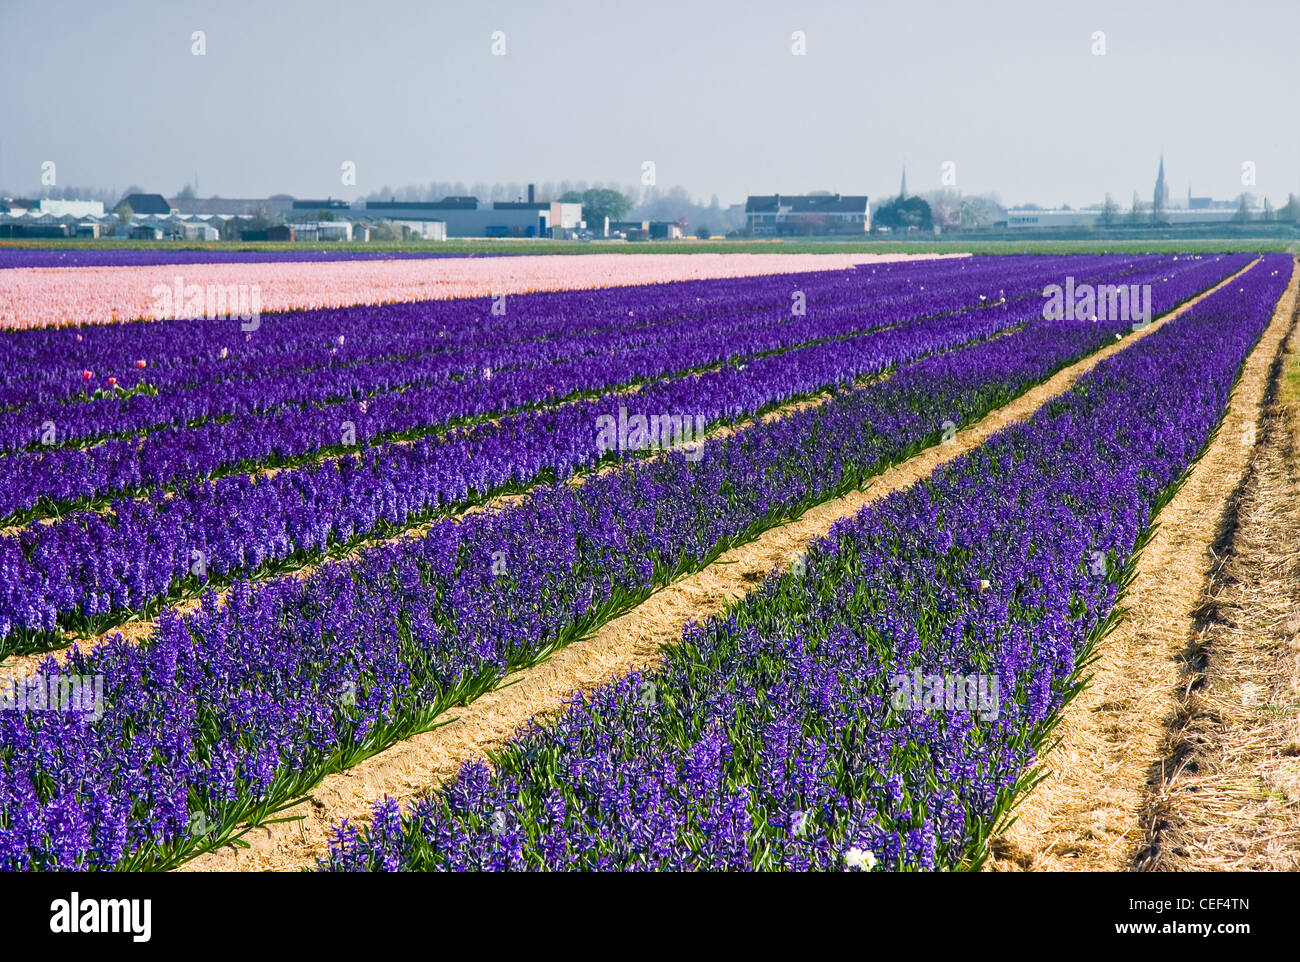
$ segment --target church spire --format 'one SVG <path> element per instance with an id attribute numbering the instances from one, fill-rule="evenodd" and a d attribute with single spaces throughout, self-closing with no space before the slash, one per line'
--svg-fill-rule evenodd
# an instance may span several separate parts
<path id="1" fill-rule="evenodd" d="M 906 171 L 905 164 L 902 169 L 902 174 L 900 188 L 900 200 L 905 199 L 907 194 Z"/>
<path id="2" fill-rule="evenodd" d="M 1160 159 L 1158 174 L 1153 195 L 1153 215 L 1157 215 L 1167 209 L 1169 193 L 1166 183 L 1162 151 Z"/>

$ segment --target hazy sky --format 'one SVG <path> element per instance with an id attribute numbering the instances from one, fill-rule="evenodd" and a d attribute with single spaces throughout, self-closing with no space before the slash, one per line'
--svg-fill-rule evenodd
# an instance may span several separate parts
<path id="1" fill-rule="evenodd" d="M 1300 126 L 1294 121 L 1300 82 L 1300 0 L 1038 2 L 714 2 L 441 2 L 397 0 L 91 2 L 0 0 L 0 187 L 19 192 L 39 190 L 42 161 L 55 161 L 58 184 L 122 188 L 132 183 L 170 195 L 198 175 L 201 194 L 353 197 L 389 185 L 431 182 L 640 181 L 643 161 L 654 160 L 659 186 L 684 185 L 694 196 L 738 202 L 748 194 L 822 189 L 879 196 L 894 192 L 905 160 L 911 190 L 938 188 L 944 161 L 955 163 L 956 186 L 966 192 L 999 191 L 1004 202 L 1089 204 L 1109 191 L 1125 206 L 1136 188 L 1149 200 L 1162 147 L 1171 194 L 1232 198 L 1246 188 L 1284 202 L 1288 190 L 1300 192 Z M 1242 162 L 1256 163 L 1257 187 L 1242 187 Z M 356 187 L 341 184 L 342 162 L 356 162 Z M 492 55 L 493 31 L 505 32 L 505 56 Z M 193 56 L 191 35 L 205 32 L 206 55 Z M 806 55 L 792 54 L 793 32 L 806 35 Z M 1094 31 L 1105 33 L 1105 56 L 1093 55 Z"/>

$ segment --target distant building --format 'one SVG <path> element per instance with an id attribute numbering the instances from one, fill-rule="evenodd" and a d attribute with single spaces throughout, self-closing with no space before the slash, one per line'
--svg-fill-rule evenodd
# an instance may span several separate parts
<path id="1" fill-rule="evenodd" d="M 540 233 L 555 237 L 564 236 L 568 232 L 577 230 L 585 226 L 582 216 L 582 204 L 553 201 L 536 201 L 534 184 L 528 184 L 528 200 L 512 202 L 494 202 L 493 211 L 527 212 L 531 211 L 539 217 L 539 222 L 544 217 L 546 222 L 544 226 L 539 226 Z"/>
<path id="2" fill-rule="evenodd" d="M 543 209 L 528 205 L 498 209 L 479 209 L 477 199 L 472 197 L 448 197 L 440 201 L 410 202 L 366 202 L 362 210 L 353 209 L 353 213 L 373 221 L 386 220 L 403 225 L 429 239 L 439 239 L 440 232 L 445 237 L 523 237 L 534 238 L 548 236 L 551 225 L 550 204 Z"/>
<path id="3" fill-rule="evenodd" d="M 774 195 L 749 195 L 745 210 L 747 226 L 751 233 L 761 235 L 845 233 L 864 234 L 870 230 L 869 198 L 865 195 L 816 194 L 810 195 Z"/>
<path id="4" fill-rule="evenodd" d="M 1072 210 L 1012 208 L 1007 211 L 1007 227 L 1015 229 L 1028 228 L 1059 228 L 1100 226 L 1101 211 L 1095 210 Z M 1179 226 L 1193 224 L 1231 222 L 1236 216 L 1235 209 L 1196 210 L 1177 208 L 1161 210 L 1161 223 L 1170 226 Z M 1116 211 L 1111 227 L 1121 228 L 1128 225 L 1129 212 L 1125 210 Z M 1145 207 L 1139 211 L 1141 218 L 1140 224 L 1147 225 L 1151 223 L 1151 209 Z"/>
<path id="5" fill-rule="evenodd" d="M 173 213 L 188 215 L 208 215 L 226 218 L 234 216 L 253 216 L 261 213 L 272 217 L 288 215 L 297 202 L 287 197 L 265 198 L 184 198 L 176 197 L 169 201 Z M 313 210 L 322 208 L 313 206 Z"/>
<path id="6" fill-rule="evenodd" d="M 648 230 L 649 238 L 653 240 L 671 240 L 680 239 L 684 236 L 681 228 L 676 222 L 666 221 L 651 221 Z"/>
<path id="7" fill-rule="evenodd" d="M 661 221 L 637 220 L 635 221 L 608 221 L 606 236 L 622 234 L 627 240 L 669 240 L 682 239 L 685 233 L 676 221 Z"/>
<path id="8" fill-rule="evenodd" d="M 105 216 L 104 205 L 99 201 L 84 201 L 41 199 L 38 203 L 38 210 L 43 214 L 50 214 L 57 217 L 70 216 L 81 218 L 101 218 Z"/>
<path id="9" fill-rule="evenodd" d="M 478 209 L 478 201 L 477 197 L 448 196 L 439 201 L 365 201 L 364 210 L 372 212 L 399 214 L 403 212 L 433 211 L 473 211 Z"/>
<path id="10" fill-rule="evenodd" d="M 62 238 L 70 236 L 69 227 L 61 223 L 25 223 L 0 220 L 0 238 Z"/>
<path id="11" fill-rule="evenodd" d="M 1188 209 L 1197 210 L 1236 210 L 1238 206 L 1237 201 L 1219 201 L 1209 197 L 1193 197 L 1190 185 L 1188 189 L 1187 205 Z"/>
<path id="12" fill-rule="evenodd" d="M 216 241 L 220 239 L 219 231 L 215 227 L 200 221 L 178 221 L 164 229 L 164 233 L 185 240 Z"/>
<path id="13" fill-rule="evenodd" d="M 1153 193 L 1153 210 L 1160 213 L 1165 212 L 1169 206 L 1169 194 L 1166 182 L 1163 161 L 1163 155 L 1161 155 L 1159 165 L 1158 173 Z"/>
<path id="14" fill-rule="evenodd" d="M 326 221 L 317 222 L 318 238 L 323 241 L 351 241 L 353 237 L 353 226 L 350 221 L 342 220 Z"/>
<path id="15" fill-rule="evenodd" d="M 287 224 L 294 233 L 294 240 L 301 242 L 330 241 L 352 241 L 352 224 L 344 219 L 335 221 L 321 221 Z"/>
<path id="16" fill-rule="evenodd" d="M 426 218 L 410 220 L 398 218 L 394 218 L 390 222 L 425 240 L 442 241 L 446 240 L 448 235 L 446 221 L 439 219 Z"/>
<path id="17" fill-rule="evenodd" d="M 60 237 L 89 236 L 84 224 L 96 222 L 94 216 L 82 217 L 70 213 L 58 214 L 40 211 L 38 201 L 35 207 L 21 208 L 15 204 L 5 213 L 0 213 L 0 237 L 15 237 L 54 238 Z"/>
<path id="18" fill-rule="evenodd" d="M 100 237 L 106 232 L 106 227 L 98 222 L 106 221 L 102 201 L 76 201 L 45 199 L 33 200 L 10 198 L 0 202 L 0 237 Z"/>
<path id="19" fill-rule="evenodd" d="M 543 233 L 549 232 L 553 236 L 558 233 L 581 229 L 585 224 L 582 218 L 582 205 L 578 203 L 550 202 L 495 202 L 493 206 L 493 212 L 531 212 L 539 218 L 539 223 L 545 219 L 545 225 L 538 228 Z"/>
<path id="20" fill-rule="evenodd" d="M 1048 227 L 1074 227 L 1085 226 L 1090 227 L 1096 225 L 1100 217 L 1100 212 L 1083 210 L 1040 209 L 1034 208 L 1020 209 L 1012 208 L 1007 211 L 1007 226 L 1013 228 Z M 1116 216 L 1117 221 L 1123 218 L 1123 212 L 1118 212 Z"/>
<path id="21" fill-rule="evenodd" d="M 606 235 L 623 234 L 627 240 L 650 240 L 650 220 L 640 221 L 609 221 Z"/>
<path id="22" fill-rule="evenodd" d="M 159 194 L 146 194 L 139 193 L 126 195 L 113 209 L 119 208 L 126 203 L 136 215 L 156 215 L 167 216 L 172 212 L 172 208 L 165 198 Z"/>
<path id="23" fill-rule="evenodd" d="M 291 210 L 325 210 L 329 211 L 340 210 L 349 210 L 351 206 L 349 202 L 337 199 L 328 198 L 324 200 L 292 200 L 291 205 Z"/>
<path id="24" fill-rule="evenodd" d="M 9 201 L 0 212 L 0 225 L 3 229 L 3 236 L 29 236 L 52 237 L 64 236 L 99 237 L 107 236 L 128 237 L 139 236 L 146 239 L 175 238 L 190 240 L 214 241 L 220 238 L 219 221 L 209 214 L 181 214 L 176 212 L 150 213 L 133 209 L 130 222 L 122 222 L 116 213 L 105 213 L 103 204 L 99 202 L 43 200 L 31 202 L 30 207 L 20 207 L 19 202 Z M 139 201 L 142 208 L 159 208 L 159 204 L 148 199 L 159 195 L 129 195 L 123 202 Z"/>

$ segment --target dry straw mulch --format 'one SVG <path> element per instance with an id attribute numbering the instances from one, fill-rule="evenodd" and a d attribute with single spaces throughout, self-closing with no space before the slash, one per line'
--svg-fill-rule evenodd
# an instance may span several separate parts
<path id="1" fill-rule="evenodd" d="M 1245 485 L 1236 500 L 1231 523 L 1197 613 L 1195 631 L 1185 655 L 1176 713 L 1165 740 L 1160 770 L 1143 809 L 1148 844 L 1136 863 L 1145 870 L 1300 870 L 1300 550 L 1300 370 L 1300 332 L 1294 332 L 1279 373 L 1277 393 L 1268 407 Z"/>
<path id="2" fill-rule="evenodd" d="M 544 662 L 506 680 L 506 685 L 453 712 L 454 723 L 403 741 L 345 771 L 328 776 L 291 814 L 300 820 L 257 828 L 244 837 L 249 849 L 229 847 L 201 856 L 181 868 L 188 871 L 257 870 L 294 870 L 313 864 L 313 859 L 326 853 L 330 827 L 345 816 L 353 822 L 368 821 L 372 802 L 386 794 L 404 803 L 437 788 L 467 761 L 482 758 L 534 718 L 556 714 L 573 692 L 591 689 L 635 667 L 651 667 L 659 660 L 662 647 L 678 643 L 685 623 L 713 615 L 755 587 L 774 568 L 787 564 L 813 540 L 825 536 L 833 522 L 854 514 L 877 499 L 929 476 L 940 465 L 979 446 L 992 434 L 1031 415 L 1101 361 L 1155 331 L 1212 291 L 1235 279 L 1236 275 L 1146 328 L 1057 373 L 1054 377 L 965 429 L 949 441 L 926 450 L 876 477 L 868 488 L 813 507 L 794 522 L 774 528 L 752 542 L 729 551 L 704 570 L 681 579 L 581 641 L 556 652 Z"/>
<path id="3" fill-rule="evenodd" d="M 1089 687 L 1069 705 L 1055 734 L 1059 740 L 1040 762 L 1048 776 L 1018 806 L 1014 823 L 993 841 L 988 869 L 1125 871 L 1135 867 L 1137 856 L 1149 847 L 1148 826 L 1152 820 L 1147 786 L 1168 779 L 1168 727 L 1184 712 L 1184 656 L 1197 628 L 1196 612 L 1215 563 L 1214 546 L 1222 542 L 1226 510 L 1245 478 L 1276 359 L 1294 319 L 1300 272 L 1296 269 L 1265 334 L 1247 361 L 1219 433 L 1178 494 L 1161 512 L 1155 537 L 1139 557 L 1136 578 L 1123 602 L 1128 611 L 1123 623 L 1100 644 Z"/>

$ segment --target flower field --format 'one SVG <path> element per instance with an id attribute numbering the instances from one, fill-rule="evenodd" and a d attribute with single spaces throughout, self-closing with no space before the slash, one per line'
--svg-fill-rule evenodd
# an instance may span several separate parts
<path id="1" fill-rule="evenodd" d="M 625 255 L 469 257 L 178 256 L 154 251 L 0 256 L 0 652 L 29 673 L 16 683 L 50 693 L 96 679 L 94 708 L 0 710 L 0 869 L 172 869 L 276 816 L 326 778 L 446 720 L 446 715 L 748 541 L 848 493 L 1109 346 L 1121 347 L 1026 420 L 854 515 L 719 616 L 691 624 L 657 669 L 625 673 L 528 730 L 408 807 L 377 799 L 369 826 L 340 821 L 322 867 L 349 869 L 929 869 L 977 866 L 1010 803 L 1031 786 L 1037 755 L 1106 629 L 1146 532 L 1214 433 L 1236 379 L 1293 275 L 1290 255 L 1070 255 L 892 259 L 850 255 Z M 236 318 L 147 319 L 150 291 L 181 271 L 187 284 L 261 284 L 265 315 L 251 328 Z M 1111 316 L 1098 300 L 1080 316 L 1049 317 L 1043 291 L 1066 280 L 1148 292 L 1150 317 Z M 959 707 L 896 696 L 933 678 L 979 680 Z"/>
<path id="2" fill-rule="evenodd" d="M 1021 285 L 1014 272 L 1004 273 L 995 307 L 975 291 L 992 283 L 977 267 L 947 298 L 882 297 L 865 328 L 861 308 L 875 290 L 872 279 L 823 292 L 832 303 L 825 320 L 802 324 L 705 336 L 695 316 L 674 321 L 652 336 L 638 329 L 634 348 L 619 335 L 577 339 L 572 348 L 548 334 L 542 359 L 523 363 L 517 349 L 445 359 L 440 380 L 421 388 L 390 390 L 377 398 L 245 414 L 226 421 L 182 424 L 100 440 L 91 447 L 35 445 L 12 453 L 1 497 L 13 520 L 31 521 L 30 508 L 45 505 L 45 521 L 0 538 L 0 570 L 15 588 L 12 607 L 0 607 L 0 637 L 13 646 L 40 646 L 62 626 L 102 625 L 165 597 L 199 589 L 211 577 L 227 579 L 289 562 L 304 563 L 500 492 L 520 490 L 542 479 L 564 477 L 620 456 L 594 446 L 592 424 L 623 407 L 635 413 L 688 410 L 711 424 L 751 416 L 773 405 L 938 354 L 917 371 L 850 394 L 856 400 L 894 406 L 946 403 L 919 385 L 954 347 L 983 348 L 956 356 L 1002 389 L 1013 389 L 1098 346 L 1127 325 L 1025 324 L 1042 309 L 1030 290 L 1061 266 L 1048 263 Z M 1157 281 L 1158 303 L 1168 308 L 1245 261 L 1238 257 L 1220 261 L 1148 264 L 1124 276 Z M 251 478 L 246 471 L 199 482 L 224 468 L 284 462 L 286 454 L 311 454 L 336 440 L 342 423 L 354 425 L 361 452 L 295 466 L 270 477 Z M 958 407 L 933 407 L 903 434 L 899 451 L 969 414 Z M 436 428 L 496 409 L 512 412 L 490 422 L 428 436 Z M 994 368 L 1040 341 L 1053 342 L 1028 354 L 1031 374 Z M 640 380 L 643 390 L 616 399 L 584 396 Z M 62 513 L 96 497 L 112 511 Z M 777 285 L 801 284 L 817 298 L 816 276 L 792 276 Z M 46 404 L 26 420 L 48 425 L 56 413 Z M 770 302 L 784 295 L 764 284 L 749 295 Z M 160 392 L 157 397 L 130 397 L 118 407 L 172 397 Z M 569 361 L 555 356 L 565 350 L 587 352 Z M 918 311 L 951 311 L 928 321 Z M 615 309 L 621 316 L 628 300 L 621 294 Z M 416 432 L 417 443 L 395 442 Z M 148 417 L 162 416 L 151 402 Z"/>
<path id="3" fill-rule="evenodd" d="M 257 289 L 262 311 L 275 312 L 471 297 L 497 297 L 541 291 L 660 283 L 707 278 L 744 277 L 808 270 L 836 270 L 867 262 L 889 262 L 893 255 L 836 254 L 818 255 L 744 254 L 538 256 L 411 258 L 352 257 L 321 259 L 270 254 L 251 260 L 212 253 L 198 261 L 161 265 L 153 251 L 125 252 L 119 264 L 75 268 L 14 266 L 0 271 L 0 328 L 115 322 L 159 318 L 158 289 L 172 289 L 179 279 L 186 300 L 210 289 Z M 9 255 L 19 265 L 22 255 Z"/>
<path id="4" fill-rule="evenodd" d="M 575 703 L 559 721 L 523 735 L 498 757 L 495 774 L 471 764 L 448 789 L 402 815 L 391 802 L 380 803 L 367 832 L 341 825 L 328 864 L 333 869 L 676 868 L 930 868 L 955 865 L 981 849 L 990 823 L 1004 809 L 1076 677 L 1076 667 L 1107 625 L 1127 564 L 1157 511 L 1209 438 L 1246 355 L 1262 332 L 1291 273 L 1289 256 L 1265 258 L 1243 278 L 1241 289 L 1215 293 L 1182 319 L 1100 366 L 1068 394 L 926 482 L 858 515 L 812 549 L 801 572 L 779 574 L 724 618 L 693 628 L 655 676 L 629 675 Z M 895 706 L 886 681 L 896 676 L 968 673 L 974 669 L 1002 679 L 1007 702 L 990 722 L 974 706 L 946 715 Z M 1096 551 L 1112 562 L 1095 569 L 1088 561 Z"/>

